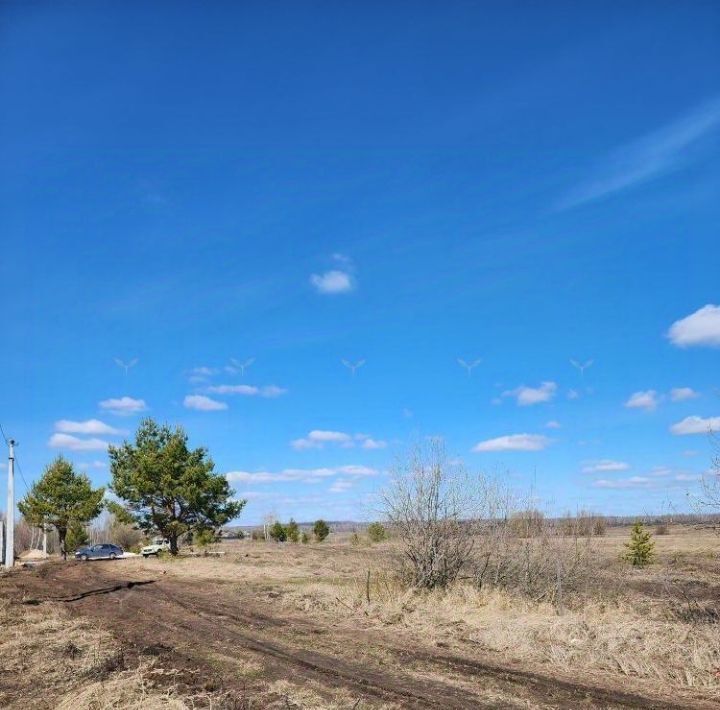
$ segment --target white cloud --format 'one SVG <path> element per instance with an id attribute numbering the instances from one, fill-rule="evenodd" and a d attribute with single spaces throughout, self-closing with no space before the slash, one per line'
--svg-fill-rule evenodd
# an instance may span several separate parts
<path id="1" fill-rule="evenodd" d="M 146 410 L 147 406 L 144 400 L 126 396 L 119 398 L 113 398 L 104 400 L 99 403 L 100 408 L 113 414 L 124 416 L 130 415 L 142 412 Z"/>
<path id="2" fill-rule="evenodd" d="M 360 465 L 346 465 L 337 467 L 327 467 L 308 469 L 287 468 L 277 472 L 259 471 L 254 472 L 242 471 L 233 471 L 226 473 L 227 481 L 239 481 L 251 484 L 256 483 L 263 483 L 297 481 L 309 483 L 315 483 L 321 480 L 339 475 L 345 476 L 360 477 L 374 476 L 379 473 L 376 469 Z"/>
<path id="3" fill-rule="evenodd" d="M 274 385 L 269 385 L 260 387 L 251 385 L 238 384 L 240 385 L 219 385 L 207 387 L 207 392 L 222 395 L 230 395 L 237 394 L 247 396 L 258 396 L 266 398 L 274 398 L 285 394 L 288 390 Z"/>
<path id="4" fill-rule="evenodd" d="M 701 139 L 708 135 L 720 125 L 720 100 L 715 99 L 702 105 L 680 119 L 631 143 L 620 147 L 610 155 L 605 165 L 599 166 L 591 180 L 571 190 L 558 204 L 558 209 L 567 209 L 602 198 L 635 186 L 678 167 L 687 157 L 689 149 Z"/>
<path id="5" fill-rule="evenodd" d="M 342 479 L 338 479 L 340 480 L 335 481 L 329 489 L 330 492 L 337 493 L 342 493 L 347 491 L 353 487 L 354 483 L 353 481 Z"/>
<path id="6" fill-rule="evenodd" d="M 98 419 L 91 419 L 83 421 L 60 420 L 54 423 L 56 431 L 64 433 L 91 435 L 120 435 L 126 433 L 124 430 L 118 429 L 106 424 Z"/>
<path id="7" fill-rule="evenodd" d="M 697 398 L 700 395 L 690 387 L 680 387 L 678 388 L 673 388 L 670 392 L 670 396 L 672 401 L 684 401 Z"/>
<path id="8" fill-rule="evenodd" d="M 708 304 L 690 315 L 673 323 L 668 332 L 667 336 L 673 344 L 679 347 L 704 346 L 720 347 L 720 306 Z"/>
<path id="9" fill-rule="evenodd" d="M 368 436 L 361 439 L 362 442 L 361 447 L 367 449 L 372 450 L 383 449 L 387 447 L 387 442 L 382 440 L 378 440 Z"/>
<path id="10" fill-rule="evenodd" d="M 509 390 L 502 393 L 502 397 L 515 397 L 519 406 L 528 406 L 549 401 L 553 398 L 557 390 L 557 386 L 555 382 L 548 381 L 542 382 L 540 386 L 535 388 L 525 386 L 521 386 L 512 390 Z"/>
<path id="11" fill-rule="evenodd" d="M 73 451 L 93 451 L 108 450 L 109 442 L 96 438 L 83 439 L 69 434 L 59 433 L 55 433 L 49 438 L 48 445 L 53 448 L 61 448 Z"/>
<path id="12" fill-rule="evenodd" d="M 614 489 L 645 488 L 651 487 L 655 483 L 651 478 L 638 476 L 634 476 L 626 479 L 619 479 L 615 480 L 601 479 L 594 481 L 592 485 L 598 488 Z"/>
<path id="13" fill-rule="evenodd" d="M 290 442 L 291 446 L 297 450 L 316 449 L 322 449 L 327 444 L 339 445 L 343 448 L 351 448 L 359 444 L 363 448 L 370 450 L 386 448 L 387 442 L 379 439 L 375 439 L 368 435 L 360 433 L 354 434 L 339 431 L 323 430 L 313 430 L 305 437 L 296 439 Z"/>
<path id="14" fill-rule="evenodd" d="M 628 470 L 630 467 L 628 463 L 621 461 L 606 459 L 595 461 L 587 462 L 582 469 L 583 474 L 584 473 L 614 472 Z"/>
<path id="15" fill-rule="evenodd" d="M 96 460 L 89 462 L 83 462 L 78 465 L 82 469 L 103 469 L 107 468 L 107 463 L 103 461 Z"/>
<path id="16" fill-rule="evenodd" d="M 592 482 L 592 486 L 598 488 L 623 490 L 621 489 L 639 489 L 662 490 L 662 489 L 684 487 L 681 485 L 702 480 L 702 475 L 684 472 L 680 472 L 673 475 L 671 470 L 665 467 L 661 467 L 652 470 L 649 476 L 635 476 L 623 479 L 600 479 Z"/>
<path id="17" fill-rule="evenodd" d="M 715 417 L 703 418 L 699 416 L 689 416 L 678 422 L 670 426 L 670 431 L 676 435 L 709 434 L 707 433 L 720 431 L 720 417 Z"/>
<path id="18" fill-rule="evenodd" d="M 624 406 L 628 408 L 639 408 L 648 411 L 654 410 L 658 405 L 660 400 L 656 391 L 654 390 L 649 390 L 645 391 L 634 392 L 626 402 Z"/>
<path id="19" fill-rule="evenodd" d="M 675 481 L 682 482 L 693 482 L 702 480 L 702 474 L 678 473 L 674 478 Z"/>
<path id="20" fill-rule="evenodd" d="M 329 443 L 338 444 L 344 447 L 350 447 L 354 445 L 352 436 L 344 432 L 324 430 L 311 430 L 306 438 L 301 438 L 291 441 L 291 446 L 297 450 L 301 450 L 315 448 L 323 448 L 325 444 Z"/>
<path id="21" fill-rule="evenodd" d="M 537 451 L 545 449 L 552 441 L 544 435 L 524 434 L 507 435 L 483 441 L 475 445 L 472 450 L 476 452 L 528 451 Z"/>
<path id="22" fill-rule="evenodd" d="M 561 425 L 558 421 L 554 420 L 549 420 L 545 425 L 546 428 L 551 429 L 560 429 Z"/>
<path id="23" fill-rule="evenodd" d="M 319 293 L 326 294 L 331 294 L 346 293 L 352 291 L 354 287 L 354 283 L 351 274 L 345 271 L 337 270 L 331 270 L 321 274 L 312 274 L 310 278 L 311 283 Z"/>
<path id="24" fill-rule="evenodd" d="M 226 403 L 215 400 L 203 395 L 187 395 L 184 399 L 183 404 L 186 408 L 201 411 L 214 411 L 225 410 L 229 407 Z"/>
<path id="25" fill-rule="evenodd" d="M 580 393 L 575 389 L 569 389 L 567 393 L 567 399 L 570 400 L 575 400 L 580 398 Z"/>

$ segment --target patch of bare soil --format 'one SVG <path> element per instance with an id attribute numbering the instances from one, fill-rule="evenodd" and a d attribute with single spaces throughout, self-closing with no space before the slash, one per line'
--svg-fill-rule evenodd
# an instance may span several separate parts
<path id="1" fill-rule="evenodd" d="M 22 570 L 0 579 L 0 596 L 20 605 L 64 604 L 74 615 L 92 619 L 120 639 L 126 658 L 139 663 L 147 657 L 158 658 L 164 668 L 173 668 L 173 683 L 182 682 L 190 691 L 236 691 L 238 698 L 264 698 L 259 707 L 329 707 L 554 708 L 637 708 L 711 707 L 708 703 L 646 697 L 620 688 L 586 684 L 517 667 L 499 665 L 483 658 L 452 655 L 434 647 L 420 647 L 392 634 L 328 624 L 288 614 L 272 606 L 272 599 L 255 593 L 253 587 L 175 578 L 157 569 L 129 569 L 121 563 L 50 564 L 33 571 Z M 300 701 L 286 688 L 312 688 L 311 700 Z M 325 706 L 319 700 L 335 698 Z"/>

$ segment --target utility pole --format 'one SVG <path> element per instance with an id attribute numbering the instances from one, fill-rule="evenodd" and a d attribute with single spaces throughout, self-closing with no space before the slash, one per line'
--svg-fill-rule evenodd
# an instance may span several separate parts
<path id="1" fill-rule="evenodd" d="M 42 540 L 43 548 L 43 554 L 46 559 L 48 555 L 47 552 L 47 527 L 44 521 L 43 522 L 43 542 Z"/>
<path id="2" fill-rule="evenodd" d="M 9 451 L 8 460 L 8 477 L 7 498 L 6 521 L 5 548 L 5 568 L 9 569 L 13 567 L 14 561 L 14 509 L 15 505 L 14 500 L 14 464 L 15 460 L 14 451 L 15 441 L 11 438 L 8 442 Z"/>

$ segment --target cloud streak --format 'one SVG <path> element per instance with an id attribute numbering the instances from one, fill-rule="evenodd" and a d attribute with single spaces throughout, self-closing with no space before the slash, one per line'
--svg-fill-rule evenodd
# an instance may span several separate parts
<path id="1" fill-rule="evenodd" d="M 582 470 L 583 473 L 615 472 L 628 470 L 630 467 L 628 463 L 621 461 L 606 459 L 595 461 L 586 463 Z"/>
<path id="2" fill-rule="evenodd" d="M 698 107 L 678 120 L 663 127 L 615 150 L 587 181 L 566 194 L 557 205 L 557 210 L 565 210 L 608 197 L 639 185 L 681 167 L 688 160 L 691 149 L 720 126 L 720 96 Z"/>
<path id="3" fill-rule="evenodd" d="M 70 434 L 60 433 L 55 433 L 49 438 L 48 445 L 52 448 L 60 448 L 72 451 L 107 451 L 109 444 L 107 441 L 96 438 L 83 439 Z"/>
<path id="4" fill-rule="evenodd" d="M 207 386 L 207 392 L 222 395 L 230 395 L 257 396 L 265 398 L 275 398 L 284 394 L 288 391 L 281 387 L 274 385 L 261 386 L 261 387 L 243 384 L 237 385 L 224 385 Z"/>
<path id="5" fill-rule="evenodd" d="M 262 471 L 251 472 L 247 471 L 232 471 L 224 474 L 229 482 L 241 482 L 251 484 L 255 483 L 294 482 L 316 483 L 322 480 L 340 475 L 356 478 L 376 476 L 378 472 L 375 468 L 359 465 L 342 465 L 344 466 L 306 469 L 288 468 L 276 472 Z"/>
<path id="6" fill-rule="evenodd" d="M 372 450 L 382 449 L 386 447 L 388 443 L 383 440 L 373 438 L 366 434 L 360 433 L 352 434 L 340 431 L 324 430 L 311 430 L 306 437 L 299 438 L 291 441 L 290 445 L 297 450 L 320 449 L 324 448 L 328 444 L 335 445 L 345 448 L 351 448 L 359 446 L 365 449 Z"/>
<path id="7" fill-rule="evenodd" d="M 552 442 L 548 437 L 541 435 L 523 433 L 503 436 L 483 441 L 475 445 L 472 450 L 475 452 L 496 452 L 519 451 L 539 451 L 544 449 Z"/>
<path id="8" fill-rule="evenodd" d="M 125 430 L 115 428 L 97 419 L 91 419 L 83 421 L 63 420 L 55 421 L 55 431 L 70 434 L 97 435 L 121 435 L 127 433 Z"/>

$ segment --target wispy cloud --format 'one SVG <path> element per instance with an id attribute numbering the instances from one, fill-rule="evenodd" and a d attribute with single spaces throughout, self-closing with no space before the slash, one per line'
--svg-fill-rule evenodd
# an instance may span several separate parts
<path id="1" fill-rule="evenodd" d="M 542 383 L 537 387 L 520 386 L 512 390 L 508 390 L 502 393 L 502 397 L 511 397 L 515 398 L 519 406 L 529 406 L 549 401 L 553 398 L 557 390 L 557 386 L 555 382 L 547 381 Z"/>
<path id="2" fill-rule="evenodd" d="M 250 483 L 264 483 L 297 481 L 309 483 L 316 483 L 320 480 L 331 478 L 339 475 L 353 477 L 370 477 L 379 474 L 375 468 L 359 465 L 345 465 L 341 466 L 305 469 L 299 468 L 287 468 L 276 472 L 266 471 L 251 472 L 247 471 L 232 471 L 225 474 L 228 481 Z"/>
<path id="3" fill-rule="evenodd" d="M 558 203 L 557 209 L 563 210 L 601 199 L 634 187 L 682 166 L 690 156 L 690 149 L 720 126 L 720 98 L 714 98 L 676 121 L 617 149 L 599 166 L 588 180 L 568 192 Z"/>
<path id="4" fill-rule="evenodd" d="M 201 411 L 218 411 L 228 409 L 228 405 L 225 403 L 203 395 L 187 395 L 184 399 L 183 404 L 185 408 Z"/>
<path id="5" fill-rule="evenodd" d="M 188 373 L 188 379 L 191 384 L 200 384 L 206 382 L 218 372 L 217 368 L 206 366 L 198 366 L 191 369 Z"/>
<path id="6" fill-rule="evenodd" d="M 83 421 L 61 420 L 55 422 L 55 430 L 62 433 L 90 435 L 121 435 L 127 433 L 125 430 L 115 428 L 97 419 L 90 419 Z"/>
<path id="7" fill-rule="evenodd" d="M 86 439 L 63 433 L 55 433 L 50 438 L 47 445 L 53 448 L 60 448 L 72 451 L 98 451 L 107 450 L 109 443 L 98 438 L 88 438 Z"/>
<path id="8" fill-rule="evenodd" d="M 699 416 L 689 416 L 669 427 L 672 434 L 679 435 L 708 434 L 712 432 L 716 432 L 720 431 L 720 417 L 715 417 L 703 418 Z"/>
<path id="9" fill-rule="evenodd" d="M 648 390 L 646 391 L 640 391 L 633 393 L 625 403 L 624 407 L 628 408 L 645 409 L 647 412 L 656 409 L 661 399 L 655 390 Z"/>
<path id="10" fill-rule="evenodd" d="M 322 449 L 328 444 L 336 445 L 345 448 L 352 448 L 356 446 L 371 450 L 385 448 L 388 444 L 383 440 L 375 439 L 368 435 L 360 433 L 352 434 L 340 431 L 324 430 L 311 430 L 306 437 L 299 438 L 290 442 L 291 446 L 297 450 L 318 449 Z"/>
<path id="11" fill-rule="evenodd" d="M 503 436 L 483 441 L 475 445 L 472 450 L 475 452 L 493 452 L 516 451 L 537 451 L 545 449 L 551 442 L 548 437 L 541 435 L 523 433 Z"/>
<path id="12" fill-rule="evenodd" d="M 112 398 L 104 400 L 99 403 L 100 408 L 115 415 L 126 416 L 139 413 L 147 410 L 147 406 L 144 400 L 140 399 L 136 399 L 128 396 L 124 396 L 120 398 Z"/>
<path id="13" fill-rule="evenodd" d="M 600 479 L 593 481 L 592 486 L 598 488 L 606 489 L 625 490 L 650 489 L 659 490 L 670 488 L 684 488 L 689 483 L 696 483 L 702 479 L 702 475 L 685 472 L 673 473 L 665 469 L 661 471 L 654 470 L 650 476 L 633 476 L 628 478 L 612 479 Z"/>
<path id="14" fill-rule="evenodd" d="M 332 270 L 319 274 L 311 274 L 310 281 L 318 293 L 325 294 L 338 294 L 350 292 L 354 289 L 354 280 L 352 276 L 348 271 L 338 270 Z"/>
<path id="15" fill-rule="evenodd" d="M 601 460 L 588 462 L 583 466 L 582 471 L 584 473 L 618 472 L 628 470 L 630 467 L 628 463 L 609 459 L 605 459 Z"/>
<path id="16" fill-rule="evenodd" d="M 563 426 L 556 420 L 551 420 L 547 422 L 546 421 L 545 427 L 549 429 L 559 429 Z"/>
<path id="17" fill-rule="evenodd" d="M 698 392 L 689 387 L 680 387 L 671 389 L 670 393 L 670 397 L 672 401 L 676 402 L 681 401 L 685 401 L 689 400 L 694 399 L 700 396 Z"/>
<path id="18" fill-rule="evenodd" d="M 274 385 L 260 386 L 246 385 L 242 384 L 238 385 L 225 385 L 208 386 L 206 392 L 223 395 L 232 395 L 257 396 L 265 398 L 275 398 L 284 394 L 288 391 L 281 387 Z"/>
<path id="19" fill-rule="evenodd" d="M 600 479 L 593 482 L 592 485 L 597 488 L 616 489 L 627 489 L 648 488 L 658 484 L 652 478 L 640 476 L 635 476 L 625 479 Z"/>
<path id="20" fill-rule="evenodd" d="M 673 323 L 668 332 L 667 336 L 672 343 L 678 347 L 707 346 L 720 347 L 720 306 L 708 304 L 688 316 Z"/>
<path id="21" fill-rule="evenodd" d="M 339 479 L 333 483 L 329 489 L 330 492 L 337 493 L 342 493 L 347 491 L 353 487 L 354 482 L 349 480 L 343 479 Z"/>

